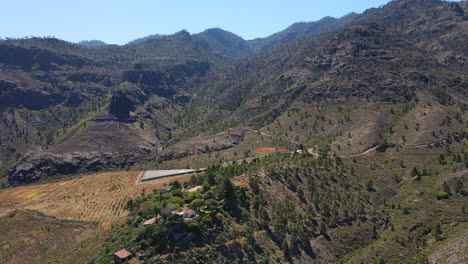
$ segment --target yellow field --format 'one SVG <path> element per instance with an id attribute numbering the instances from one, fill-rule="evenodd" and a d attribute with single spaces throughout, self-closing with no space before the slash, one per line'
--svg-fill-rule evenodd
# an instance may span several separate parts
<path id="1" fill-rule="evenodd" d="M 160 188 L 172 181 L 177 180 L 181 182 L 188 180 L 191 175 L 185 175 L 160 179 L 143 183 L 138 182 L 142 172 L 113 172 L 111 173 L 105 173 L 89 175 L 67 180 L 35 185 L 17 187 L 0 192 L 0 213 L 19 208 L 37 210 L 45 214 L 62 219 L 66 219 L 99 222 L 102 227 L 108 227 L 113 223 L 118 222 L 126 217 L 128 213 L 125 209 L 127 201 L 141 195 L 142 192 L 150 192 L 156 188 Z"/>

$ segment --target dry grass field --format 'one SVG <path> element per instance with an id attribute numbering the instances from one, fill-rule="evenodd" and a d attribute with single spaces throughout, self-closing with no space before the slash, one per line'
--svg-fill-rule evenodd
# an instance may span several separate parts
<path id="1" fill-rule="evenodd" d="M 19 210 L 20 211 L 13 211 L 0 218 L 0 255 L 1 263 L 5 264 L 46 263 L 86 263 L 90 256 L 94 251 L 99 242 L 96 235 L 96 226 L 91 224 L 59 220 L 32 212 Z"/>
<path id="2" fill-rule="evenodd" d="M 5 190 L 0 192 L 0 214 L 5 213 L 14 209 L 27 209 L 36 210 L 59 219 L 75 220 L 97 222 L 104 228 L 109 228 L 111 224 L 116 223 L 124 219 L 127 215 L 125 208 L 127 201 L 138 196 L 143 192 L 150 192 L 156 188 L 161 188 L 175 180 L 182 182 L 188 180 L 191 175 L 185 175 L 160 179 L 143 183 L 138 182 L 142 172 L 116 172 L 104 173 L 82 176 L 77 178 L 49 183 L 17 187 Z"/>

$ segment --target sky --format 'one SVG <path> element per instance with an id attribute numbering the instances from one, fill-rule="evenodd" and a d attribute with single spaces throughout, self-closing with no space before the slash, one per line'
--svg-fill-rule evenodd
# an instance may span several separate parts
<path id="1" fill-rule="evenodd" d="M 1 0 L 2 12 L 0 19 L 0 37 L 4 38 L 9 37 L 18 38 L 32 36 L 51 36 L 73 42 L 96 39 L 111 44 L 124 44 L 134 39 L 154 34 L 171 34 L 184 29 L 192 33 L 197 33 L 209 28 L 218 27 L 232 32 L 246 39 L 265 37 L 281 30 L 296 22 L 308 21 L 315 21 L 327 16 L 340 17 L 350 12 L 362 12 L 366 9 L 383 5 L 390 0 L 252 0 L 118 0 Z"/>

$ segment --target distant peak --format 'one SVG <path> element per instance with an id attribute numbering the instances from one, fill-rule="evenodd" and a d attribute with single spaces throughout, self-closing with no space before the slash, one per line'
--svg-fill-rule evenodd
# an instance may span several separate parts
<path id="1" fill-rule="evenodd" d="M 341 17 L 344 18 L 356 16 L 358 15 L 358 14 L 354 12 L 349 12 L 351 13 L 348 13 Z"/>
<path id="2" fill-rule="evenodd" d="M 210 28 L 205 30 L 204 32 L 208 32 L 206 33 L 213 32 L 229 32 L 218 27 L 214 27 L 216 28 Z"/>
<path id="3" fill-rule="evenodd" d="M 98 47 L 107 45 L 108 44 L 104 42 L 99 40 L 84 40 L 79 42 L 76 44 L 86 47 Z"/>
<path id="4" fill-rule="evenodd" d="M 236 34 L 218 27 L 214 27 L 216 28 L 210 28 L 198 34 L 207 34 L 215 37 L 220 36 L 227 36 L 231 37 L 242 38 Z"/>
<path id="5" fill-rule="evenodd" d="M 184 29 L 180 31 L 175 33 L 174 35 L 179 35 L 189 37 L 192 35 L 186 30 Z"/>

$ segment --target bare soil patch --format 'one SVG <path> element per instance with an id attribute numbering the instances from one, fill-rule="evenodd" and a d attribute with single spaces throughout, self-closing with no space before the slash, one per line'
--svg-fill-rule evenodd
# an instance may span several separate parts
<path id="1" fill-rule="evenodd" d="M 276 153 L 284 153 L 289 152 L 287 149 L 283 148 L 275 148 L 267 147 L 264 147 L 260 148 L 256 148 L 253 152 L 254 155 L 264 155 Z"/>

